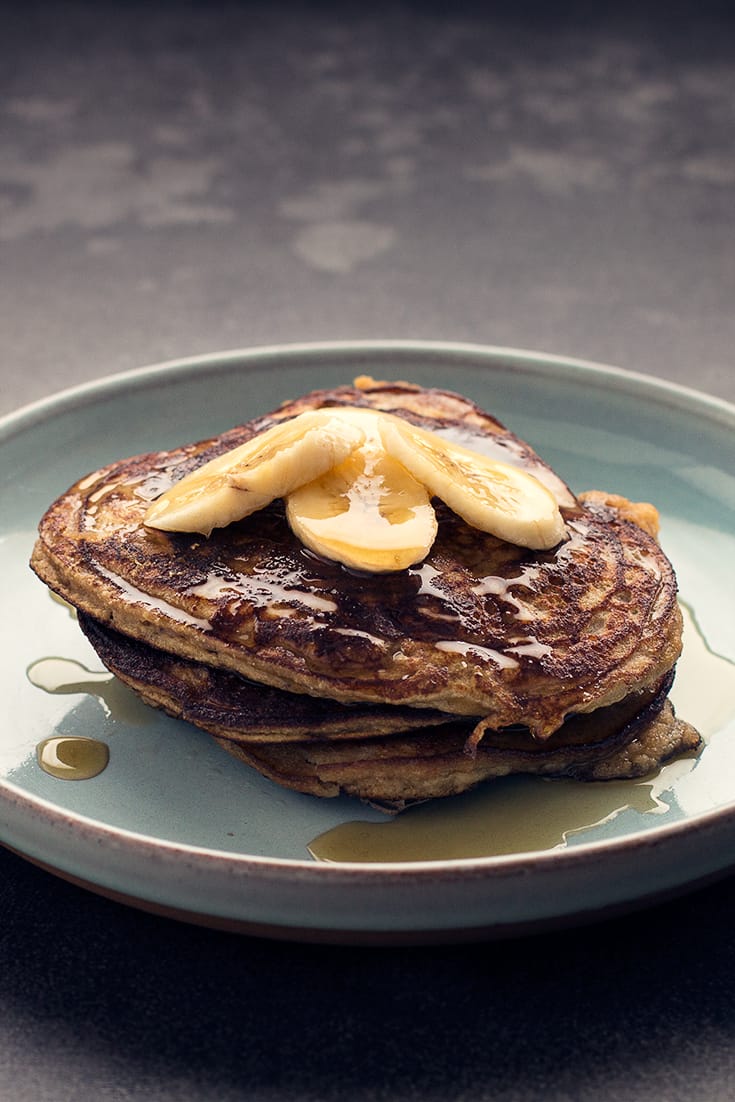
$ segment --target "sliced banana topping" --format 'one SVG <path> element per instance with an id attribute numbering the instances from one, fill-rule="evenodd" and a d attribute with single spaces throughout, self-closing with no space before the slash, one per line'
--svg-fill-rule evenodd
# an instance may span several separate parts
<path id="1" fill-rule="evenodd" d="M 471 526 L 494 535 L 510 543 L 535 549 L 547 549 L 559 543 L 565 534 L 565 526 L 556 501 L 551 492 L 534 477 L 520 468 L 494 460 L 449 441 L 394 416 L 384 416 L 380 423 L 380 433 L 386 452 L 400 462 L 434 496 L 439 498 Z"/>
<path id="2" fill-rule="evenodd" d="M 365 442 L 326 474 L 294 491 L 286 499 L 288 525 L 304 545 L 316 553 L 358 570 L 381 572 L 401 570 L 423 559 L 433 544 L 437 529 L 436 517 L 427 491 L 404 467 L 384 451 L 379 430 L 380 416 L 370 411 L 349 410 L 350 420 L 366 429 Z"/>
<path id="3" fill-rule="evenodd" d="M 356 407 L 338 407 L 299 414 L 202 466 L 180 481 L 150 506 L 144 522 L 154 528 L 210 534 L 212 530 L 246 517 L 277 498 L 285 498 L 287 519 L 295 535 L 313 552 L 355 569 L 376 572 L 401 570 L 423 559 L 434 541 L 438 525 L 430 498 L 438 497 L 470 525 L 512 543 L 535 549 L 548 549 L 564 538 L 565 528 L 555 497 L 534 477 L 518 467 L 492 460 L 393 415 Z"/>
<path id="4" fill-rule="evenodd" d="M 305 483 L 317 478 L 346 458 L 364 440 L 364 433 L 359 427 L 333 415 L 331 409 L 305 413 L 277 425 L 207 463 L 179 481 L 150 506 L 145 517 L 145 525 L 169 531 L 197 532 L 208 536 L 214 528 L 224 527 L 253 513 Z"/>

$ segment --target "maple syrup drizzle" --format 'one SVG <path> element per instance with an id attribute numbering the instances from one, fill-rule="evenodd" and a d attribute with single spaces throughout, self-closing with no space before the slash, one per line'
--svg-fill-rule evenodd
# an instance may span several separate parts
<path id="1" fill-rule="evenodd" d="M 59 779 L 76 781 L 91 779 L 104 771 L 109 761 L 109 748 L 106 743 L 96 739 L 79 736 L 55 736 L 46 739 L 39 743 L 36 749 L 36 756 L 39 765 L 44 772 Z"/>
<path id="2" fill-rule="evenodd" d="M 80 694 L 94 697 L 98 699 L 107 717 L 124 722 L 139 724 L 149 717 L 149 709 L 125 686 L 107 670 L 90 670 L 79 661 L 55 656 L 49 656 L 37 660 L 27 668 L 26 675 L 30 683 L 41 690 L 55 696 Z"/>
<path id="3" fill-rule="evenodd" d="M 116 686 L 112 674 L 107 671 L 92 671 L 77 661 L 58 657 L 45 657 L 31 664 L 27 669 L 26 674 L 31 684 L 52 695 L 67 695 L 84 694 L 96 697 L 101 701 L 107 714 L 112 714 L 116 700 Z"/>

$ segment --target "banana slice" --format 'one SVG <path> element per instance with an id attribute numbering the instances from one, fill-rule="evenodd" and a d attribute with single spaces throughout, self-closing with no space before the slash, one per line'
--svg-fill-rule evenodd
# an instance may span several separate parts
<path id="1" fill-rule="evenodd" d="M 329 409 L 304 413 L 277 425 L 197 469 L 174 485 L 150 506 L 145 517 L 145 525 L 168 531 L 197 532 L 209 536 L 214 528 L 223 527 L 247 516 L 306 482 L 310 482 L 344 460 L 364 439 L 364 432 L 359 426 L 340 419 Z"/>
<path id="2" fill-rule="evenodd" d="M 519 468 L 490 459 L 391 415 L 383 415 L 380 420 L 379 429 L 385 451 L 405 467 L 434 496 L 439 498 L 470 525 L 513 544 L 534 549 L 549 549 L 564 539 L 565 525 L 554 496 L 535 478 Z"/>
<path id="3" fill-rule="evenodd" d="M 425 558 L 434 540 L 438 526 L 430 498 L 439 497 L 471 526 L 518 545 L 536 549 L 551 548 L 565 536 L 564 523 L 552 493 L 527 472 L 476 453 L 390 414 L 364 408 L 342 407 L 307 412 L 281 423 L 199 468 L 180 481 L 148 507 L 145 524 L 168 531 L 200 532 L 208 536 L 213 529 L 240 520 L 278 498 L 285 498 L 288 522 L 297 537 L 312 551 L 355 569 L 376 572 L 401 570 Z"/>
<path id="4" fill-rule="evenodd" d="M 286 501 L 287 518 L 292 530 L 302 543 L 316 553 L 357 570 L 383 572 L 402 570 L 424 558 L 433 544 L 437 529 L 436 517 L 427 491 L 403 466 L 385 453 L 378 430 L 379 416 L 369 411 L 349 411 L 355 414 L 355 423 L 364 425 L 368 434 L 365 442 L 341 463 L 321 477 L 290 493 Z"/>

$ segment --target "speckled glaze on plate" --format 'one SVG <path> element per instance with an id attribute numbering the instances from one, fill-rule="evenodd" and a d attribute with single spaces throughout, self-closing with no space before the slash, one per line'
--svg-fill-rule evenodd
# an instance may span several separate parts
<path id="1" fill-rule="evenodd" d="M 735 560 L 735 408 L 715 399 L 618 369 L 533 353 L 468 345 L 409 342 L 355 342 L 234 351 L 150 367 L 68 391 L 10 416 L 0 424 L 0 554 L 4 599 L 1 672 L 5 719 L 0 736 L 0 842 L 58 874 L 134 905 L 213 926 L 308 940 L 400 942 L 495 936 L 585 919 L 645 904 L 722 874 L 735 865 L 735 619 L 732 615 L 731 563 Z M 681 715 L 700 727 L 707 743 L 699 758 L 670 765 L 598 814 L 576 815 L 574 790 L 568 784 L 569 822 L 541 843 L 522 820 L 532 806 L 507 787 L 495 790 L 519 821 L 496 856 L 440 856 L 427 821 L 417 818 L 411 860 L 317 861 L 308 850 L 314 839 L 355 820 L 379 824 L 384 816 L 347 799 L 322 801 L 280 789 L 224 754 L 205 734 L 141 706 L 129 692 L 100 674 L 100 665 L 65 606 L 53 600 L 26 566 L 39 517 L 51 500 L 84 473 L 113 458 L 176 445 L 221 431 L 313 387 L 339 385 L 361 373 L 447 387 L 475 399 L 533 444 L 575 489 L 600 488 L 655 502 L 662 513 L 662 541 L 676 568 L 690 627 L 673 697 Z M 93 779 L 69 782 L 45 774 L 35 758 L 38 743 L 55 735 L 96 737 L 110 746 L 109 766 Z M 39 674 L 53 658 L 77 675 L 54 689 Z"/>

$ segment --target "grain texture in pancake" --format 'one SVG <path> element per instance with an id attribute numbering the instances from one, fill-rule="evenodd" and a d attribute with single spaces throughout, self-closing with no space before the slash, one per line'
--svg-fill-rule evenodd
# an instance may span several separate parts
<path id="1" fill-rule="evenodd" d="M 78 482 L 44 516 L 31 565 L 48 585 L 81 611 L 128 636 L 168 652 L 281 689 L 351 703 L 428 708 L 483 720 L 488 730 L 521 723 L 538 738 L 548 738 L 570 713 L 600 709 L 660 682 L 680 654 L 681 628 L 673 569 L 653 537 L 612 499 L 579 500 L 527 445 L 467 399 L 439 390 L 366 381 L 362 386 L 315 392 L 210 441 L 115 462 Z M 469 446 L 526 467 L 553 490 L 567 523 L 568 538 L 552 551 L 532 552 L 476 531 L 446 509 L 439 509 L 439 536 L 424 562 L 398 573 L 380 576 L 356 574 L 306 552 L 288 529 L 281 502 L 205 538 L 150 530 L 142 523 L 149 502 L 191 470 L 281 420 L 307 410 L 342 404 L 383 409 Z"/>
<path id="2" fill-rule="evenodd" d="M 453 725 L 404 736 L 338 742 L 324 741 L 254 744 L 215 736 L 220 747 L 281 785 L 309 794 L 330 798 L 344 793 L 395 811 L 412 802 L 457 795 L 491 779 L 520 774 L 575 778 L 580 781 L 625 780 L 647 776 L 671 758 L 699 749 L 701 738 L 693 727 L 675 716 L 671 703 L 666 699 L 662 705 L 643 710 L 602 743 L 550 747 L 528 737 L 528 748 L 498 745 L 488 736 L 473 757 L 465 752 L 464 729 Z M 594 715 L 578 717 L 589 733 L 594 726 Z M 623 701 L 603 711 L 622 709 Z"/>
<path id="3" fill-rule="evenodd" d="M 676 718 L 667 696 L 673 677 L 673 670 L 656 686 L 633 693 L 618 703 L 588 714 L 572 716 L 547 740 L 534 739 L 526 729 L 484 730 L 481 745 L 473 746 L 474 720 L 419 709 L 362 705 L 347 706 L 246 682 L 236 675 L 173 656 L 118 634 L 81 614 L 79 624 L 106 667 L 150 705 L 207 730 L 224 750 L 278 783 L 312 795 L 335 796 L 342 793 L 394 808 L 404 803 L 458 794 L 488 779 L 514 774 L 575 777 L 579 779 L 628 779 L 650 773 L 673 756 L 698 749 L 700 737 L 692 727 Z"/>
<path id="4" fill-rule="evenodd" d="M 107 669 L 136 692 L 146 703 L 222 737 L 254 743 L 278 743 L 294 741 L 351 739 L 369 734 L 376 737 L 446 724 L 449 718 L 446 713 L 403 706 L 359 704 L 348 705 L 304 694 L 290 693 L 245 679 L 234 673 L 170 654 L 123 635 L 80 613 L 78 619 L 80 627 Z M 475 725 L 471 718 L 466 722 L 468 735 Z"/>

